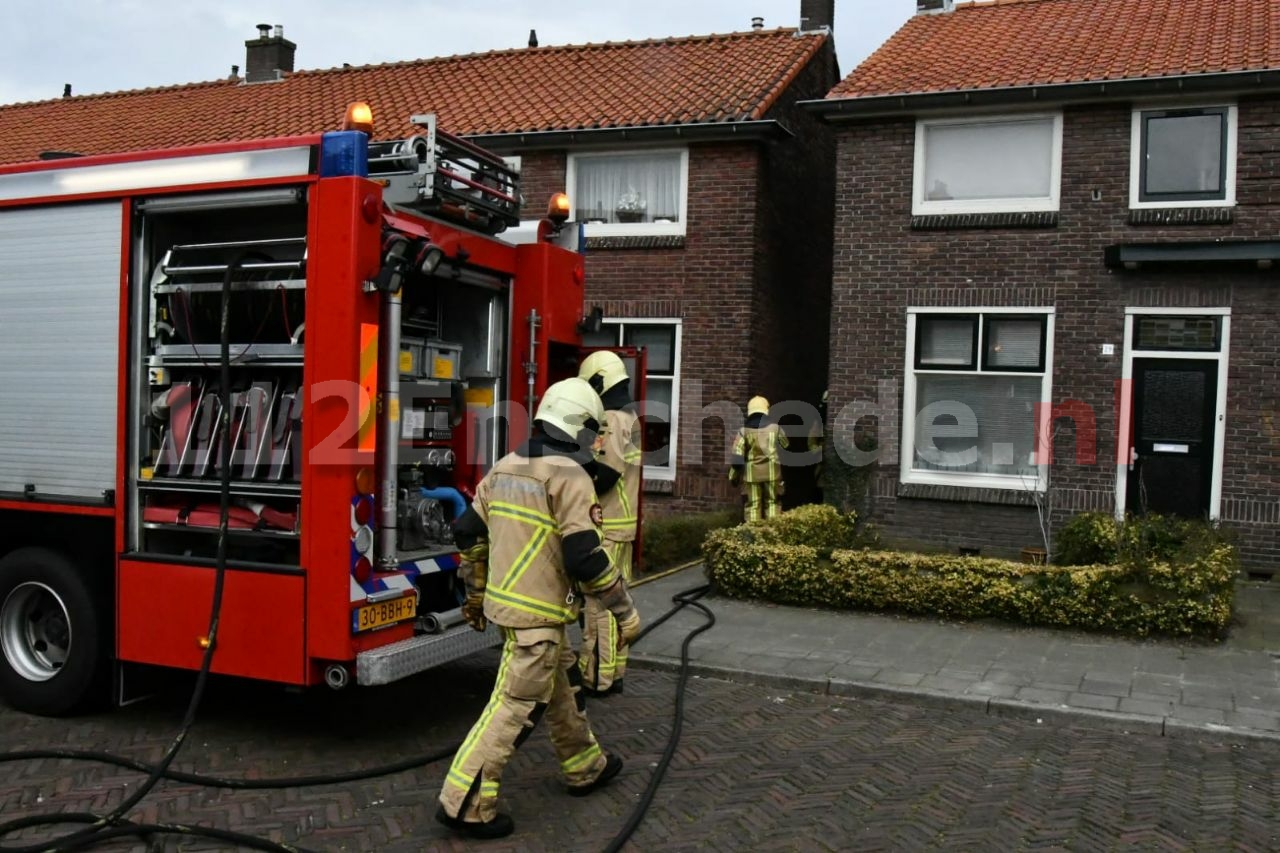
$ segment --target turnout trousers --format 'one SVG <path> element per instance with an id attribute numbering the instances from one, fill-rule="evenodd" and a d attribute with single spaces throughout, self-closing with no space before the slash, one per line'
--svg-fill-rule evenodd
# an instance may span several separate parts
<path id="1" fill-rule="evenodd" d="M 748 522 L 777 517 L 782 512 L 778 500 L 776 481 L 769 480 L 752 483 L 745 483 L 743 487 L 745 496 L 744 521 Z"/>
<path id="2" fill-rule="evenodd" d="M 545 715 L 563 778 L 570 787 L 592 783 L 602 772 L 607 761 L 590 728 L 585 712 L 575 654 L 568 645 L 564 626 L 544 628 L 502 628 L 504 644 L 496 681 L 488 703 L 455 755 L 438 799 L 449 816 L 472 822 L 486 822 L 495 818 L 502 772 L 514 752 Z"/>
<path id="3" fill-rule="evenodd" d="M 592 691 L 605 692 L 623 679 L 627 665 L 627 645 L 621 642 L 615 617 L 592 596 L 587 596 L 583 608 L 583 635 L 581 656 L 579 662 L 584 686 Z M 604 547 L 624 580 L 630 584 L 632 577 L 633 542 L 605 540 Z"/>

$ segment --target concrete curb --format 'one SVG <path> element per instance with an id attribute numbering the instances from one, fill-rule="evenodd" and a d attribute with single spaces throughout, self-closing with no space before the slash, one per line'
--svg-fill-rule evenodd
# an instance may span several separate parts
<path id="1" fill-rule="evenodd" d="M 808 677 L 709 665 L 690 661 L 690 676 L 845 698 L 905 702 L 939 708 L 978 711 L 988 715 L 1058 725 L 1084 724 L 1113 731 L 1183 739 L 1211 736 L 1218 740 L 1261 741 L 1280 743 L 1280 733 L 1211 723 L 1197 723 L 1166 716 L 1130 714 L 1005 698 L 953 693 L 932 689 L 819 677 Z M 632 651 L 628 661 L 632 668 L 679 674 L 681 666 L 677 659 L 639 655 Z"/>
<path id="2" fill-rule="evenodd" d="M 1034 703 L 1023 700 L 993 697 L 989 704 L 987 713 L 994 716 L 1013 719 L 1032 720 L 1038 724 L 1045 723 L 1064 725 L 1079 724 L 1083 718 L 1093 727 L 1111 731 L 1160 736 L 1164 734 L 1164 718 L 1158 716 L 1130 714 L 1080 708 L 1069 706 Z"/>
<path id="3" fill-rule="evenodd" d="M 1233 741 L 1266 741 L 1280 744 L 1280 733 L 1242 727 L 1228 726 L 1212 723 L 1197 723 L 1165 717 L 1163 736 L 1176 739 L 1186 739 L 1199 738 L 1211 735 L 1218 739 Z"/>

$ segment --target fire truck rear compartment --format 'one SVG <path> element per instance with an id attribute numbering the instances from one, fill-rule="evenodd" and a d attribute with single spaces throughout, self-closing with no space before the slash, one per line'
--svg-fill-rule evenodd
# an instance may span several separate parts
<path id="1" fill-rule="evenodd" d="M 230 433 L 233 506 L 229 518 L 229 558 L 240 561 L 295 566 L 300 562 L 302 368 L 305 339 L 307 237 L 306 212 L 299 190 L 139 202 L 140 225 L 135 251 L 135 328 L 140 338 L 135 348 L 135 409 L 131 477 L 135 490 L 130 543 L 133 552 L 210 560 L 216 553 L 221 472 L 218 427 L 223 412 L 219 378 L 222 289 L 230 267 L 228 319 L 232 371 Z"/>
<path id="2" fill-rule="evenodd" d="M 175 561 L 209 561 L 216 557 L 221 473 L 217 426 L 221 415 L 219 327 L 223 280 L 232 265 L 229 314 L 231 373 L 231 494 L 228 557 L 233 563 L 302 569 L 303 361 L 309 347 L 324 344 L 307 338 L 308 255 L 307 208 L 300 193 L 271 191 L 257 197 L 236 195 L 251 203 L 218 205 L 216 196 L 192 197 L 190 208 L 172 199 L 154 209 L 141 203 L 134 276 L 141 285 L 135 298 L 135 386 L 130 543 L 132 552 Z M 451 524 L 465 508 L 460 473 L 487 469 L 506 442 L 505 423 L 495 416 L 506 383 L 507 281 L 480 271 L 447 264 L 430 274 L 415 269 L 403 286 L 398 364 L 401 419 L 396 463 L 395 552 L 383 561 L 353 523 L 352 548 L 378 568 L 367 584 L 371 602 L 380 592 L 379 573 L 404 573 L 419 591 L 419 615 L 446 613 L 457 607 L 462 595 L 451 570 L 456 563 Z"/>

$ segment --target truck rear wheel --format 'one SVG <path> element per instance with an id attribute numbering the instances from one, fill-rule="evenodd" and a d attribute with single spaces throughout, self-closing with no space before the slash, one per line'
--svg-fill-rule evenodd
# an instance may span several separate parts
<path id="1" fill-rule="evenodd" d="M 54 716 L 70 713 L 98 698 L 107 674 L 105 619 L 87 579 L 65 555 L 42 548 L 22 548 L 0 559 L 0 698 L 18 711 Z"/>

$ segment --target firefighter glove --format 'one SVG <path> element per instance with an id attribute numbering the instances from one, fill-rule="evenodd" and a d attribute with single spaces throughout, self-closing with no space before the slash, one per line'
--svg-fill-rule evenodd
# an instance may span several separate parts
<path id="1" fill-rule="evenodd" d="M 487 541 L 482 540 L 476 544 L 461 551 L 460 555 L 462 563 L 459 573 L 469 597 L 474 593 L 482 597 L 487 585 L 487 566 L 489 547 Z"/>
<path id="2" fill-rule="evenodd" d="M 599 594 L 599 601 L 617 620 L 621 637 L 624 642 L 629 643 L 638 635 L 641 622 L 624 580 L 620 579 Z"/>
<path id="3" fill-rule="evenodd" d="M 469 592 L 462 606 L 462 614 L 466 622 L 476 631 L 484 632 L 487 628 L 488 623 L 484 613 L 484 592 Z"/>
<path id="4" fill-rule="evenodd" d="M 776 489 L 776 494 L 780 496 L 785 495 L 786 490 L 785 485 L 785 481 L 781 480 L 777 480 Z"/>
<path id="5" fill-rule="evenodd" d="M 626 645 L 631 645 L 640 634 L 641 620 L 637 610 L 633 607 L 624 615 L 616 617 L 620 641 Z"/>

